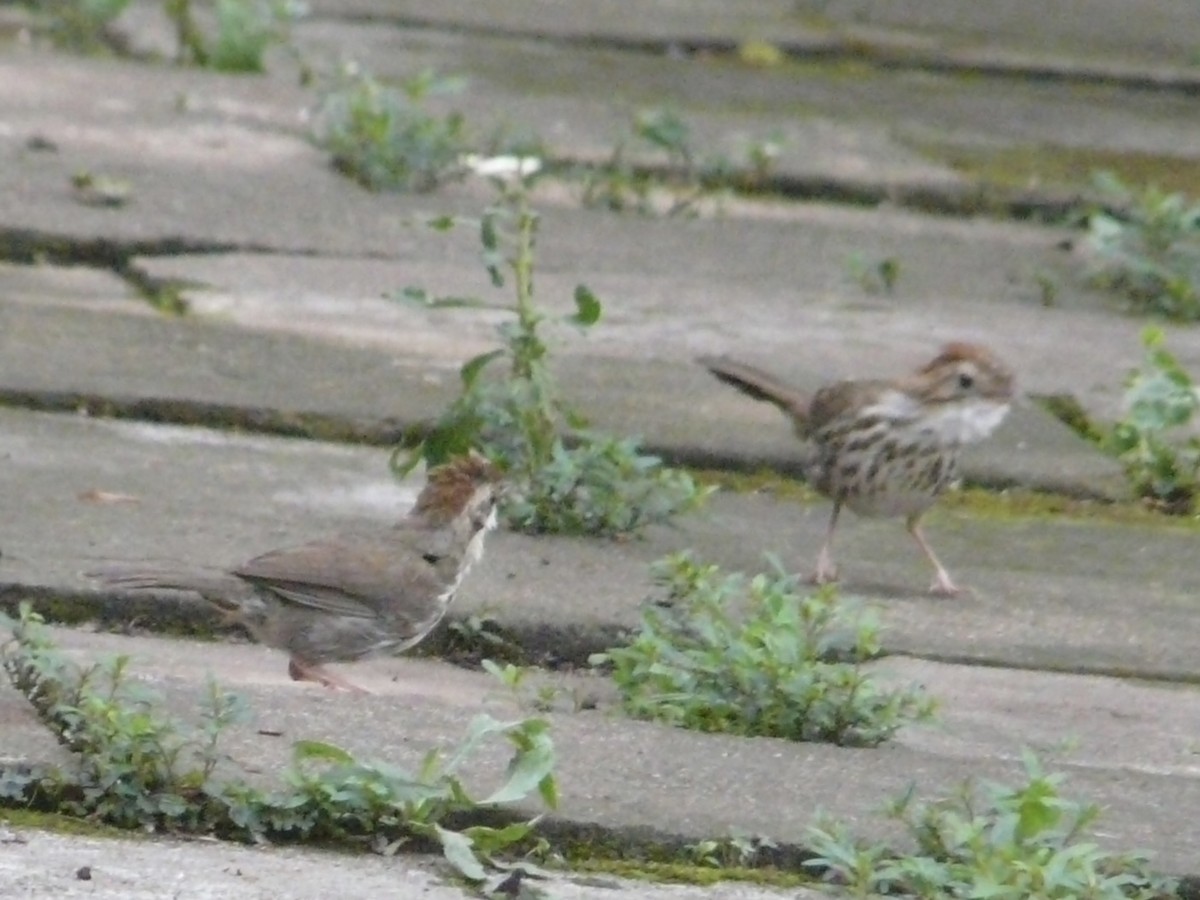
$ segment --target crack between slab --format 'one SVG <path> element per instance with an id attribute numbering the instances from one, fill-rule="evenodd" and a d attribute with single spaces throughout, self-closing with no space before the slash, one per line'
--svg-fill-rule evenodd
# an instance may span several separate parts
<path id="1" fill-rule="evenodd" d="M 1037 83 L 1054 82 L 1082 85 L 1111 86 L 1133 90 L 1200 94 L 1200 76 L 1179 66 L 1166 66 L 1155 69 L 1132 65 L 1102 65 L 1074 60 L 1034 59 L 1005 56 L 1005 52 L 987 54 L 964 50 L 949 53 L 936 49 L 928 50 L 874 36 L 869 38 L 848 33 L 770 42 L 782 54 L 794 62 L 852 62 L 872 66 L 884 72 L 898 70 L 970 75 Z M 624 52 L 685 59 L 709 55 L 737 55 L 744 41 L 738 39 L 689 35 L 647 38 L 591 32 L 564 34 L 534 28 L 447 22 L 410 14 L 360 13 L 310 17 L 310 21 L 354 24 L 389 25 L 398 29 L 433 31 L 468 36 L 531 40 L 568 47 L 599 48 Z"/>
<path id="2" fill-rule="evenodd" d="M 327 412 L 276 409 L 182 398 L 106 395 L 83 391 L 26 389 L 0 386 L 0 407 L 40 412 L 81 414 L 101 418 L 239 431 L 256 434 L 381 447 L 412 446 L 428 433 L 431 422 L 393 417 L 345 416 Z M 641 449 L 670 466 L 751 474 L 768 469 L 786 477 L 804 481 L 804 472 L 798 457 L 766 457 L 724 452 L 682 445 L 665 445 L 646 440 Z M 1100 488 L 1089 488 L 1086 484 L 1039 476 L 1019 478 L 988 472 L 966 474 L 962 485 L 992 491 L 1024 489 L 1077 500 L 1112 503 L 1112 496 Z"/>
<path id="3" fill-rule="evenodd" d="M 183 314 L 189 310 L 181 292 L 200 283 L 189 280 L 154 276 L 135 263 L 137 258 L 166 258 L 190 255 L 256 254 L 267 256 L 384 260 L 395 259 L 391 254 L 370 251 L 353 254 L 328 254 L 313 248 L 278 247 L 252 242 L 216 241 L 175 236 L 139 240 L 135 239 L 89 238 L 32 229 L 0 227 L 0 261 L 28 265 L 81 265 L 110 271 L 130 285 L 137 294 L 152 306 L 166 313 Z"/>
<path id="4" fill-rule="evenodd" d="M 0 406 L 41 412 L 74 413 L 103 418 L 243 431 L 258 434 L 380 446 L 394 446 L 422 433 L 423 425 L 386 417 L 374 419 L 358 418 L 325 413 L 273 409 L 188 399 L 108 396 L 79 391 L 31 390 L 0 386 Z"/>
<path id="5" fill-rule="evenodd" d="M 589 657 L 627 642 L 631 628 L 615 623 L 552 623 L 496 619 L 494 614 L 450 612 L 442 623 L 427 639 L 405 655 L 436 658 L 472 667 L 485 657 L 551 669 L 590 669 Z M 223 625 L 223 620 L 209 605 L 186 592 L 168 591 L 119 592 L 60 588 L 0 581 L 0 610 L 16 616 L 21 602 L 27 602 L 50 623 L 72 626 L 86 623 L 111 632 L 133 634 L 140 631 L 202 640 L 225 640 L 227 635 L 241 633 Z M 1110 665 L 1074 665 L 1020 661 L 979 653 L 944 653 L 907 647 L 885 648 L 878 659 L 907 658 L 964 666 L 1069 675 L 1107 677 L 1171 685 L 1200 685 L 1200 673 L 1163 668 Z M 481 617 L 487 638 L 469 646 L 459 634 L 478 631 Z"/>

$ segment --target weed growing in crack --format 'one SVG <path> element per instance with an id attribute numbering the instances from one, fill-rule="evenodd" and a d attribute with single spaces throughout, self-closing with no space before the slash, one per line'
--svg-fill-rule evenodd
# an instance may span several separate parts
<path id="1" fill-rule="evenodd" d="M 535 819 L 495 826 L 497 808 L 536 794 L 550 809 L 557 805 L 554 747 L 545 721 L 533 718 L 503 723 L 481 714 L 472 721 L 464 741 L 449 752 L 431 749 L 415 773 L 383 762 L 362 761 L 336 745 L 304 740 L 294 743 L 292 764 L 283 772 L 283 786 L 270 792 L 251 784 L 220 748 L 225 733 L 250 715 L 241 700 L 210 682 L 196 728 L 166 713 L 162 698 L 129 679 L 127 657 L 81 668 L 56 648 L 40 617 L 24 603 L 17 621 L 0 616 L 0 626 L 12 630 L 12 638 L 0 648 L 0 662 L 15 687 L 29 699 L 43 722 L 75 756 L 71 768 L 0 768 L 0 806 L 30 806 L 127 827 L 205 833 L 241 840 L 335 840 L 360 844 L 388 855 L 407 845 L 419 850 L 439 846 L 449 862 L 468 880 L 482 881 L 489 858 L 531 837 Z M 462 766 L 485 742 L 507 740 L 513 751 L 502 785 L 486 798 L 472 798 L 458 774 Z M 476 821 L 457 831 L 447 824 L 452 817 L 456 823 Z"/>
<path id="2" fill-rule="evenodd" d="M 724 869 L 737 868 L 750 868 L 760 864 L 760 858 L 778 847 L 777 843 L 767 835 L 752 834 L 735 831 L 725 838 L 704 840 L 688 845 L 684 848 L 686 854 L 699 866 Z"/>
<path id="3" fill-rule="evenodd" d="M 1088 240 L 1097 258 L 1092 274 L 1092 281 L 1124 298 L 1133 310 L 1183 321 L 1200 320 L 1200 203 L 1194 203 L 1181 194 L 1167 194 L 1151 186 L 1137 193 L 1110 173 L 1102 173 L 1095 178 L 1103 193 L 1124 211 L 1119 216 L 1103 211 L 1094 212 L 1088 219 Z"/>
<path id="4" fill-rule="evenodd" d="M 205 4 L 208 22 L 202 24 L 197 16 L 195 0 L 163 0 L 164 10 L 174 26 L 177 46 L 176 57 L 179 62 L 227 72 L 261 72 L 265 70 L 265 53 L 272 45 L 288 43 L 291 24 L 305 12 L 304 4 L 295 0 L 213 0 Z"/>
<path id="5" fill-rule="evenodd" d="M 274 44 L 285 44 L 289 39 L 291 23 L 304 13 L 304 5 L 296 0 L 206 0 L 202 3 L 191 0 L 162 0 L 162 9 L 174 27 L 177 62 L 228 72 L 263 72 L 265 52 Z M 129 5 L 129 0 L 50 0 L 37 5 L 50 38 L 56 45 L 78 52 L 110 51 L 128 53 L 127 40 L 113 29 L 113 24 Z"/>
<path id="6" fill-rule="evenodd" d="M 535 666 L 525 666 L 509 663 L 502 665 L 491 659 L 483 659 L 480 666 L 498 681 L 511 695 L 523 709 L 531 709 L 540 713 L 550 713 L 560 706 L 559 700 L 569 701 L 564 706 L 576 713 L 596 707 L 596 697 L 577 687 L 564 687 L 549 679 L 547 671 Z"/>
<path id="7" fill-rule="evenodd" d="M 666 196 L 669 200 L 665 213 L 670 216 L 694 214 L 701 199 L 724 189 L 754 190 L 763 187 L 774 168 L 781 144 L 779 136 L 749 142 L 738 160 L 720 154 L 701 159 L 696 149 L 692 127 L 678 113 L 665 107 L 640 110 L 632 118 L 628 133 L 618 140 L 608 160 L 585 171 L 582 204 L 587 207 L 598 207 L 620 212 L 632 210 L 644 214 L 656 212 L 655 196 Z"/>
<path id="8" fill-rule="evenodd" d="M 845 826 L 826 820 L 810 828 L 807 844 L 819 855 L 808 864 L 856 897 L 899 894 L 921 898 L 968 897 L 996 900 L 1113 900 L 1169 898 L 1175 895 L 1175 884 L 1150 872 L 1146 855 L 1139 853 L 1114 854 L 1101 849 L 1089 837 L 1100 811 L 1096 805 L 1083 805 L 1061 794 L 1062 775 L 1045 773 L 1035 756 L 1025 753 L 1026 781 L 1016 786 L 965 784 L 954 797 L 919 803 L 911 790 L 891 803 L 888 816 L 901 823 L 916 847 L 916 853 L 898 854 L 886 847 L 855 841 Z"/>
<path id="9" fill-rule="evenodd" d="M 858 251 L 848 257 L 845 266 L 847 273 L 866 294 L 893 294 L 899 277 L 901 268 L 899 259 L 895 257 L 887 257 L 875 262 L 869 262 L 866 256 Z"/>
<path id="10" fill-rule="evenodd" d="M 420 288 L 406 288 L 401 298 L 426 308 L 493 308 L 513 314 L 497 327 L 502 346 L 474 357 L 461 367 L 462 393 L 439 418 L 414 451 L 399 447 L 392 463 L 403 474 L 422 460 L 433 466 L 474 446 L 506 469 L 509 485 L 500 508 L 509 526 L 528 533 L 562 533 L 612 536 L 633 534 L 699 506 L 711 491 L 698 486 L 687 473 L 665 467 L 658 458 L 641 453 L 637 439 L 614 437 L 589 428 L 585 419 L 563 399 L 548 365 L 550 346 L 543 334 L 547 326 L 562 325 L 586 330 L 600 321 L 601 303 L 586 286 L 578 285 L 573 293 L 574 312 L 554 318 L 534 304 L 534 250 L 539 218 L 530 205 L 525 181 L 498 183 L 501 201 L 486 210 L 478 223 L 484 263 L 494 288 L 504 287 L 510 277 L 515 296 L 511 304 L 490 304 L 474 298 L 432 297 Z M 459 221 L 445 216 L 428 223 L 439 230 L 454 227 Z M 485 369 L 503 367 L 500 377 L 485 377 Z"/>
<path id="11" fill-rule="evenodd" d="M 467 173 L 461 160 L 468 147 L 465 122 L 460 112 L 433 113 L 426 106 L 427 99 L 460 91 L 465 83 L 461 78 L 441 77 L 427 71 L 396 87 L 387 86 L 355 66 L 347 67 L 322 98 L 315 115 L 314 140 L 331 153 L 334 167 L 368 189 L 426 192 Z"/>
<path id="12" fill-rule="evenodd" d="M 747 579 L 740 574 L 725 575 L 714 565 L 704 564 L 685 553 L 667 557 L 655 566 L 656 581 L 667 589 L 664 601 L 643 611 L 641 627 L 629 645 L 592 656 L 593 665 L 609 665 L 627 713 L 639 718 L 654 719 L 697 730 L 862 746 L 878 745 L 905 724 L 930 718 L 934 703 L 918 689 L 886 689 L 861 665 L 879 653 L 878 625 L 826 587 L 808 595 L 798 594 L 796 578 L 775 565 L 775 572 Z"/>
<path id="13" fill-rule="evenodd" d="M 1194 508 L 1196 495 L 1200 487 L 1200 437 L 1178 437 L 1180 431 L 1188 429 L 1200 406 L 1200 397 L 1191 377 L 1165 346 L 1162 329 L 1151 327 L 1144 330 L 1142 338 L 1146 353 L 1144 367 L 1131 373 L 1127 380 L 1124 418 L 1115 424 L 1103 440 L 1103 445 L 1118 456 L 1137 491 L 1151 502 L 1169 512 L 1188 513 Z"/>
<path id="14" fill-rule="evenodd" d="M 121 39 L 112 31 L 112 25 L 129 5 L 130 0 L 45 0 L 36 7 L 44 21 L 50 40 L 58 47 L 80 53 L 119 51 L 122 45 Z"/>

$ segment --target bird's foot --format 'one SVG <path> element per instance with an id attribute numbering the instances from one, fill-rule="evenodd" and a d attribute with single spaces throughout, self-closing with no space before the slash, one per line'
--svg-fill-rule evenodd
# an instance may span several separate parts
<path id="1" fill-rule="evenodd" d="M 839 576 L 838 569 L 834 561 L 829 541 L 827 541 L 818 554 L 814 572 L 808 579 L 809 583 L 817 586 L 837 583 Z"/>
<path id="2" fill-rule="evenodd" d="M 948 573 L 942 570 L 937 575 L 929 590 L 930 595 L 941 597 L 958 597 L 972 593 L 971 588 L 964 588 L 960 587 L 953 582 Z"/>
<path id="3" fill-rule="evenodd" d="M 836 567 L 818 567 L 807 579 L 808 583 L 818 586 L 836 584 L 839 580 L 839 573 Z"/>
<path id="4" fill-rule="evenodd" d="M 290 677 L 296 681 L 314 681 L 329 689 L 344 690 L 352 693 L 369 694 L 369 691 L 349 681 L 319 665 L 311 665 L 300 662 L 294 658 L 289 660 L 288 672 Z"/>

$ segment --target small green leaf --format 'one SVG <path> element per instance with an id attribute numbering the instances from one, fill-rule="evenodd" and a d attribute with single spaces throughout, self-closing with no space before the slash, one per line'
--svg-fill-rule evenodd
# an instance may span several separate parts
<path id="1" fill-rule="evenodd" d="M 431 229 L 440 232 L 445 232 L 455 227 L 458 221 L 456 217 L 448 214 L 434 217 L 426 221 L 425 225 Z"/>
<path id="2" fill-rule="evenodd" d="M 424 309 L 495 308 L 495 306 L 477 298 L 450 295 L 438 297 L 429 295 L 423 288 L 414 286 L 404 287 L 401 291 L 385 295 L 389 299 L 418 306 Z"/>
<path id="3" fill-rule="evenodd" d="M 426 290 L 417 286 L 408 286 L 401 289 L 399 294 L 394 293 L 387 295 L 392 299 L 414 303 L 423 306 L 427 306 L 432 301 Z"/>
<path id="4" fill-rule="evenodd" d="M 498 250 L 489 250 L 483 252 L 482 257 L 484 265 L 493 286 L 498 288 L 504 286 L 505 280 L 503 272 L 503 268 L 505 264 L 505 259 L 502 253 Z"/>
<path id="5" fill-rule="evenodd" d="M 501 828 L 486 826 L 474 826 L 466 828 L 463 832 L 471 841 L 473 846 L 480 852 L 488 855 L 500 852 L 512 844 L 522 840 L 532 832 L 537 819 L 529 821 L 512 823 Z"/>
<path id="6" fill-rule="evenodd" d="M 536 789 L 541 790 L 540 786 L 544 780 L 552 775 L 555 758 L 553 744 L 546 732 L 535 736 L 532 745 L 528 749 L 518 750 L 510 761 L 505 784 L 480 802 L 490 804 L 511 803 L 526 797 Z M 549 794 L 556 799 L 557 795 L 555 789 L 551 786 Z"/>
<path id="7" fill-rule="evenodd" d="M 446 829 L 438 825 L 434 825 L 435 836 L 442 845 L 444 856 L 464 878 L 476 882 L 485 880 L 486 872 L 474 851 L 471 838 L 465 834 Z"/>
<path id="8" fill-rule="evenodd" d="M 460 376 L 465 390 L 470 390 L 483 369 L 494 360 L 503 356 L 506 351 L 502 348 L 483 353 L 474 357 L 462 366 L 460 370 Z"/>
<path id="9" fill-rule="evenodd" d="M 482 217 L 480 225 L 480 240 L 482 245 L 486 251 L 497 251 L 499 244 L 499 234 L 496 222 L 498 212 L 494 210 L 488 210 Z"/>
<path id="10" fill-rule="evenodd" d="M 315 760 L 326 761 L 343 764 L 353 764 L 355 760 L 352 754 L 334 744 L 311 740 L 301 740 L 293 743 L 293 759 L 297 762 Z"/>
<path id="11" fill-rule="evenodd" d="M 589 288 L 581 284 L 576 287 L 574 293 L 574 299 L 576 306 L 576 313 L 568 319 L 578 326 L 586 328 L 596 324 L 601 316 L 602 308 L 599 300 Z"/>
<path id="12" fill-rule="evenodd" d="M 438 465 L 454 457 L 468 453 L 475 445 L 479 430 L 478 422 L 472 417 L 464 416 L 441 423 L 427 435 L 422 448 L 422 456 L 429 465 Z"/>

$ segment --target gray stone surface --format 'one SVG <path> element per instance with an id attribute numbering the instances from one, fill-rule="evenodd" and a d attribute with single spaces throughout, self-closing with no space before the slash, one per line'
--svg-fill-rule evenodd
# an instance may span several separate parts
<path id="1" fill-rule="evenodd" d="M 1077 56 L 1097 67 L 1115 61 L 1130 61 L 1144 69 L 1170 63 L 1185 67 L 1195 63 L 1195 48 L 1200 41 L 1200 22 L 1188 0 L 1153 0 L 1139 7 L 1135 17 L 1121 0 L 1074 0 L 1048 7 L 1033 0 L 983 4 L 960 0 L 745 0 L 734 6 L 720 0 L 702 0 L 681 5 L 662 0 L 630 7 L 615 0 L 566 5 L 548 0 L 516 0 L 484 9 L 470 2 L 409 1 L 399 10 L 384 0 L 315 0 L 311 7 L 317 16 L 339 17 L 356 16 L 373 21 L 523 33 L 568 38 L 657 42 L 772 40 L 802 50 L 862 50 L 864 44 L 879 51 L 890 47 L 924 53 L 924 59 L 956 58 L 968 51 L 1006 49 L 1014 56 L 1059 59 Z"/>
<path id="2" fill-rule="evenodd" d="M 101 900 L 279 900 L 324 900 L 337 896 L 389 897 L 451 900 L 479 895 L 453 883 L 440 860 L 403 855 L 387 858 L 292 847 L 249 847 L 218 842 L 159 838 L 133 839 L 68 836 L 26 828 L 5 828 L 0 818 L 0 876 L 7 897 L 24 899 Z M 711 896 L 710 889 L 692 886 L 653 884 L 612 877 L 564 874 L 533 882 L 555 900 L 586 900 L 597 897 L 625 900 L 694 900 Z M 764 900 L 785 896 L 794 900 L 816 900 L 827 894 L 802 888 L 784 891 L 728 882 L 721 887 L 721 896 L 735 900 Z M 80 879 L 80 870 L 87 867 L 88 879 Z"/>
<path id="3" fill-rule="evenodd" d="M 202 430 L 0 410 L 0 449 L 7 464 L 0 469 L 0 492 L 23 514 L 0 527 L 1 579 L 17 597 L 22 587 L 76 594 L 89 588 L 78 574 L 105 560 L 165 559 L 205 565 L 232 565 L 258 552 L 364 524 L 390 522 L 408 507 L 415 482 L 397 486 L 386 469 L 387 451 L 264 437 L 245 437 Z M 879 600 L 890 649 L 936 657 L 1021 666 L 1200 680 L 1189 626 L 1196 613 L 1198 575 L 1177 561 L 1187 559 L 1196 538 L 1193 530 L 1030 519 L 982 519 L 946 510 L 931 516 L 928 531 L 946 564 L 974 593 L 953 602 L 925 595 L 931 573 L 898 522 L 846 519 L 837 542 L 847 591 Z M 685 546 L 731 570 L 759 571 L 766 553 L 774 553 L 792 570 L 809 571 L 824 532 L 829 508 L 762 496 L 718 496 L 709 511 L 630 543 L 496 534 L 492 565 L 469 580 L 461 592 L 460 613 L 484 611 L 524 636 L 535 650 L 584 658 L 623 628 L 635 626 L 649 586 L 648 564 Z M 1136 598 L 1136 628 L 1132 625 L 1131 598 Z"/>
<path id="4" fill-rule="evenodd" d="M 548 717 L 555 742 L 562 804 L 555 815 L 568 823 L 596 823 L 624 834 L 641 827 L 693 841 L 736 831 L 765 834 L 778 841 L 802 845 L 808 825 L 821 810 L 851 825 L 854 832 L 870 839 L 901 840 L 894 827 L 878 813 L 884 803 L 914 783 L 924 799 L 950 794 L 967 777 L 1009 782 L 1019 777 L 1021 749 L 1034 748 L 1052 768 L 1067 773 L 1067 794 L 1100 803 L 1105 812 L 1097 838 L 1111 848 L 1150 847 L 1165 871 L 1194 872 L 1200 830 L 1191 815 L 1200 793 L 1191 728 L 1200 709 L 1200 696 L 1190 692 L 1084 676 L 1047 676 L 889 660 L 890 678 L 921 683 L 944 702 L 938 724 L 908 728 L 882 749 L 859 749 L 695 733 L 622 718 L 602 692 L 599 710 L 572 713 L 570 697 L 562 697 Z M 353 666 L 353 677 L 374 694 L 354 697 L 288 681 L 283 656 L 253 645 L 197 643 L 145 636 L 135 638 L 55 629 L 56 641 L 82 660 L 131 652 L 135 675 L 165 694 L 173 711 L 192 717 L 208 672 L 247 698 L 257 718 L 233 733 L 227 751 L 265 785 L 287 764 L 293 739 L 329 740 L 364 757 L 415 767 L 431 747 L 450 745 L 464 734 L 470 719 L 481 711 L 500 719 L 521 714 L 509 692 L 490 677 L 429 660 L 381 660 Z M 463 769 L 467 785 L 481 793 L 491 790 L 503 771 L 507 747 L 488 746 Z M 8 741 L 17 751 L 28 735 L 41 742 L 40 730 L 29 715 Z M 24 708 L 24 701 L 8 686 L 0 688 L 0 709 Z"/>
<path id="5" fill-rule="evenodd" d="M 474 234 L 434 235 L 412 223 L 431 212 L 477 215 L 493 191 L 474 180 L 425 196 L 374 195 L 348 185 L 306 139 L 315 93 L 297 86 L 295 62 L 278 53 L 266 78 L 231 77 L 144 63 L 72 58 L 29 48 L 7 6 L 0 33 L 0 242 L 4 259 L 43 265 L 0 267 L 0 395 L 15 403 L 86 407 L 151 418 L 311 428 L 384 440 L 436 413 L 453 393 L 460 361 L 491 345 L 495 313 L 417 313 L 381 296 L 414 283 L 440 293 L 479 292 L 483 284 Z M 472 89 L 454 100 L 475 127 L 528 126 L 566 159 L 601 159 L 634 109 L 668 103 L 684 111 L 702 147 L 734 152 L 777 127 L 786 143 L 778 170 L 808 190 L 959 204 L 978 188 L 941 158 L 946 150 L 1122 153 L 1194 166 L 1200 135 L 1193 93 L 1200 20 L 1189 0 L 1146 0 L 1134 17 L 1120 0 L 996 4 L 761 1 L 621 4 L 505 0 L 501 5 L 319 1 L 295 33 L 299 49 L 319 67 L 352 53 L 381 75 L 404 78 L 427 66 L 470 74 Z M 546 675 L 567 692 L 595 694 L 601 710 L 575 713 L 564 694 L 552 714 L 564 800 L 560 819 L 623 830 L 643 825 L 693 841 L 743 829 L 798 843 L 818 807 L 845 818 L 865 837 L 895 838 L 877 809 L 914 780 L 924 796 L 948 791 L 966 775 L 1011 780 L 1028 745 L 1068 773 L 1071 792 L 1106 809 L 1098 840 L 1116 849 L 1148 846 L 1166 871 L 1198 873 L 1195 627 L 1200 572 L 1191 564 L 1194 529 L 1070 519 L 983 517 L 944 507 L 929 517 L 929 537 L 969 594 L 952 602 L 925 596 L 926 566 L 897 523 L 846 520 L 838 539 L 846 591 L 877 605 L 885 625 L 886 677 L 923 683 L 944 704 L 938 726 L 906 729 L 887 747 L 869 751 L 685 733 L 616 716 L 611 689 L 589 675 Z M 564 334 L 557 364 L 567 391 L 603 426 L 644 435 L 650 445 L 692 462 L 788 467 L 797 450 L 782 418 L 715 383 L 691 362 L 697 353 L 726 352 L 766 365 L 807 388 L 834 377 L 905 372 L 948 338 L 982 339 L 1015 365 L 1027 393 L 1071 393 L 1102 419 L 1119 414 L 1122 375 L 1139 360 L 1139 322 L 1081 285 L 1086 251 L 1059 249 L 1068 229 L 876 209 L 730 199 L 686 221 L 580 211 L 577 184 L 540 186 L 539 299 L 561 310 L 579 281 L 606 300 L 605 325 L 587 340 Z M 178 711 L 189 710 L 208 671 L 246 694 L 278 738 L 242 730 L 234 755 L 271 779 L 297 737 L 326 737 L 403 764 L 460 734 L 475 711 L 515 714 L 513 701 L 489 679 L 433 659 L 381 660 L 352 669 L 376 694 L 352 698 L 288 682 L 281 655 L 247 643 L 170 641 L 145 632 L 208 620 L 195 598 L 105 596 L 78 574 L 101 560 L 157 557 L 220 565 L 284 543 L 391 520 L 410 502 L 417 482 L 396 483 L 380 449 L 6 410 L 0 416 L 0 597 L 93 614 L 125 633 L 56 632 L 79 658 L 124 651 Z M 755 570 L 772 551 L 791 569 L 808 569 L 823 534 L 828 508 L 765 496 L 717 496 L 708 513 L 623 544 L 497 534 L 453 614 L 489 614 L 536 652 L 579 660 L 637 622 L 652 560 L 686 546 L 730 569 Z M 202 842 L 103 842 L 27 831 L 16 844 L 0 829 L 0 880 L 30 896 L 268 896 L 281 877 L 325 897 L 330 891 L 458 896 L 428 859 L 356 859 L 298 850 L 252 850 Z M 1119 469 L 1026 402 L 967 462 L 972 481 L 1120 497 Z M 11 688 L 0 686 L 0 757 L 51 760 L 63 754 Z M 188 279 L 189 318 L 160 317 L 113 273 L 44 264 L 67 258 L 150 278 Z M 694 48 L 764 38 L 839 61 L 756 69 Z M 562 878 L 553 896 L 768 897 L 771 891 L 600 885 Z M 131 203 L 107 210 L 77 203 L 69 179 L 81 170 L 129 180 Z M 167 47 L 154 3 L 135 3 L 125 21 L 136 47 Z M 851 270 L 892 256 L 901 264 L 895 294 L 868 293 Z M 1173 330 L 1169 344 L 1189 369 L 1200 372 L 1200 332 Z M 470 773 L 486 784 L 503 758 L 491 752 Z M 1038 282 L 1057 287 L 1050 307 Z"/>
<path id="6" fill-rule="evenodd" d="M 275 298 L 238 303 L 243 312 L 177 320 L 134 312 L 97 314 L 90 301 L 62 311 L 53 304 L 8 303 L 0 307 L 0 393 L 22 398 L 109 397 L 130 406 L 155 400 L 158 415 L 174 421 L 204 421 L 205 410 L 225 409 L 234 421 L 321 415 L 380 439 L 395 439 L 402 429 L 432 419 L 456 395 L 460 362 L 496 344 L 487 338 L 496 315 L 449 311 L 424 314 L 356 299 L 352 273 L 340 296 L 371 309 L 323 330 L 330 319 L 327 305 L 297 307 L 289 323 Z M 726 351 L 762 362 L 804 387 L 855 374 L 846 355 L 846 330 L 830 328 L 803 363 L 786 354 L 779 329 L 780 357 L 768 359 L 732 334 L 751 330 L 751 319 L 723 309 L 728 298 L 710 295 L 712 332 L 704 339 L 689 337 L 677 314 L 651 302 L 615 315 L 629 323 L 625 351 L 617 341 L 567 341 L 555 365 L 568 395 L 599 427 L 642 436 L 649 445 L 682 460 L 748 466 L 765 463 L 794 468 L 798 448 L 788 423 L 774 409 L 745 399 L 714 381 L 689 357 L 697 351 Z M 993 440 L 969 449 L 964 470 L 968 479 L 996 486 L 1023 485 L 1092 496 L 1122 496 L 1126 489 L 1117 465 L 1031 403 L 1023 402 Z M 939 342 L 917 332 L 902 340 L 897 328 L 888 347 L 883 333 L 874 339 L 854 338 L 881 376 L 910 370 L 929 357 Z M 1119 338 L 1111 332 L 1102 343 L 1072 345 L 1097 373 L 1112 361 L 1103 354 L 1117 351 Z M 999 352 L 1016 351 L 1015 365 L 1038 356 L 1026 330 L 1014 330 Z M 1043 390 L 1057 393 L 1061 368 L 1034 370 Z M 392 289 L 400 269 L 375 275 L 376 282 Z M 984 335 L 982 316 L 975 329 L 958 329 L 958 336 Z M 770 334 L 768 310 L 763 308 L 760 334 Z M 374 328 L 375 336 L 354 346 L 359 335 Z M 255 320 L 256 306 L 271 318 Z M 330 264 L 326 278 L 344 269 Z M 727 422 L 728 428 L 713 429 L 713 421 Z M 44 289 L 54 291 L 53 275 Z M 232 327 L 240 320 L 253 328 Z"/>

